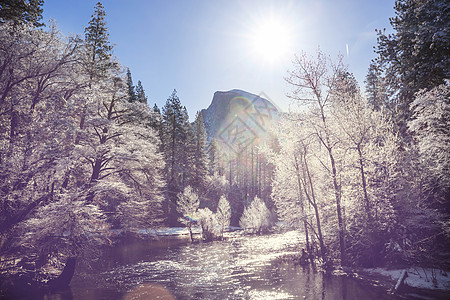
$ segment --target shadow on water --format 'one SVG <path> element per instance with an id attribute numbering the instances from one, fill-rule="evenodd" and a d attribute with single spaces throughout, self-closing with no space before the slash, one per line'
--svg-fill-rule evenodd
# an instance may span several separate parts
<path id="1" fill-rule="evenodd" d="M 71 285 L 71 289 L 63 292 L 56 292 L 46 295 L 44 299 L 150 299 L 158 296 L 162 299 L 328 299 L 395 299 L 381 291 L 350 278 L 339 276 L 325 275 L 310 268 L 284 262 L 276 258 L 298 252 L 299 235 L 295 232 L 264 236 L 243 236 L 239 234 L 231 234 L 227 240 L 207 243 L 189 244 L 182 240 L 163 239 L 159 241 L 137 241 L 120 245 L 106 252 L 101 262 L 92 269 L 79 267 Z"/>

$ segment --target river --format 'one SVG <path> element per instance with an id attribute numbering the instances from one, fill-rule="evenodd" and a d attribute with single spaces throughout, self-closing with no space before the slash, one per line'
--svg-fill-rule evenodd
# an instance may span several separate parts
<path id="1" fill-rule="evenodd" d="M 177 299 L 331 299 L 396 299 L 380 290 L 353 279 L 342 276 L 325 275 L 311 268 L 284 262 L 278 257 L 298 251 L 300 237 L 296 231 L 261 236 L 245 236 L 239 233 L 231 233 L 226 241 L 189 244 L 181 240 L 139 241 L 116 246 L 105 254 L 100 265 L 94 268 L 78 268 L 69 290 L 45 295 L 45 299 L 80 299 L 84 300 L 111 299 L 133 299 L 156 298 L 156 295 L 170 294 Z"/>

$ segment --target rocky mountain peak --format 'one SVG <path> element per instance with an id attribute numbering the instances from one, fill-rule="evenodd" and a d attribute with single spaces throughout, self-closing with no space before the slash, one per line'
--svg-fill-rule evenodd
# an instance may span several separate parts
<path id="1" fill-rule="evenodd" d="M 211 103 L 209 107 L 200 111 L 203 115 L 206 130 L 209 142 L 213 137 L 223 142 L 234 149 L 245 147 L 257 140 L 264 139 L 267 135 L 268 130 L 274 120 L 278 118 L 278 110 L 274 104 L 265 98 L 263 94 L 257 95 L 238 89 L 234 89 L 229 91 L 219 91 L 215 92 Z"/>

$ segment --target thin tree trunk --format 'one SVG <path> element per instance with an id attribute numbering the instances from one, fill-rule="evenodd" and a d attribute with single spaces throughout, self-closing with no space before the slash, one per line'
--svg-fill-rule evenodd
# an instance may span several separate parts
<path id="1" fill-rule="evenodd" d="M 315 196 L 314 187 L 312 180 L 312 179 L 306 159 L 306 155 L 305 153 L 304 161 L 304 165 L 305 167 L 303 176 L 307 175 L 309 184 L 310 186 L 311 193 L 311 197 L 310 198 L 307 192 L 306 183 L 304 186 L 305 193 L 310 202 L 313 207 L 315 214 L 318 235 L 321 252 L 322 259 L 325 263 L 326 259 L 326 249 L 323 238 L 321 227 L 320 217 L 316 200 Z"/>
<path id="2" fill-rule="evenodd" d="M 192 225 L 190 223 L 188 227 L 189 228 L 190 240 L 192 243 L 193 241 Z"/>
<path id="3" fill-rule="evenodd" d="M 331 163 L 332 171 L 332 177 L 335 194 L 336 202 L 336 207 L 338 220 L 339 234 L 340 256 L 342 265 L 346 265 L 345 254 L 345 249 L 344 224 L 342 214 L 340 189 L 337 180 L 337 174 L 334 157 L 332 153 L 332 149 L 328 148 L 329 155 Z"/>
<path id="4" fill-rule="evenodd" d="M 229 163 L 229 184 L 231 188 L 232 185 L 232 161 L 230 158 Z"/>
<path id="5" fill-rule="evenodd" d="M 367 187 L 365 175 L 363 159 L 362 152 L 360 146 L 358 144 L 357 151 L 358 149 L 360 167 L 362 184 L 363 191 L 364 195 L 365 207 L 367 218 L 369 222 L 370 224 L 372 220 L 372 217 L 370 213 L 370 204 L 367 191 Z"/>
<path id="6" fill-rule="evenodd" d="M 310 253 L 311 247 L 310 247 L 308 231 L 308 226 L 306 218 L 306 215 L 304 207 L 304 200 L 302 195 L 303 195 L 301 188 L 302 187 L 300 173 L 297 157 L 294 155 L 295 166 L 297 178 L 298 190 L 298 194 L 301 208 L 301 212 L 302 216 L 306 239 L 306 244 L 307 252 Z"/>
<path id="7" fill-rule="evenodd" d="M 327 149 L 329 155 L 332 173 L 332 178 L 335 195 L 336 203 L 336 208 L 338 220 L 339 238 L 341 264 L 344 265 L 346 264 L 345 257 L 345 237 L 344 224 L 342 215 L 341 200 L 341 193 L 339 185 L 337 181 L 337 173 L 335 160 L 332 152 L 332 148 L 330 140 L 330 137 L 326 120 L 323 103 L 321 103 L 321 98 L 319 94 L 316 95 L 319 100 L 319 104 L 322 120 L 323 126 L 324 124 L 325 142 L 321 137 L 321 141 Z"/>

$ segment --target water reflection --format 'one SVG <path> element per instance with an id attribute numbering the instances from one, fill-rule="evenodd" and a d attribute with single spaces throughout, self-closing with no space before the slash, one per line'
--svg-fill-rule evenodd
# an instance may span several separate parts
<path id="1" fill-rule="evenodd" d="M 56 298 L 48 299 L 129 299 L 149 299 L 150 295 L 164 295 L 169 298 L 172 294 L 176 299 L 366 299 L 393 299 L 370 287 L 365 287 L 358 282 L 349 278 L 325 275 L 308 267 L 296 266 L 277 260 L 277 257 L 297 251 L 299 235 L 295 232 L 267 236 L 254 236 L 248 237 L 237 234 L 230 235 L 228 241 L 192 244 L 187 245 L 179 241 L 151 243 L 140 242 L 117 247 L 106 255 L 100 271 L 79 270 L 72 283 L 71 295 L 60 295 Z"/>

